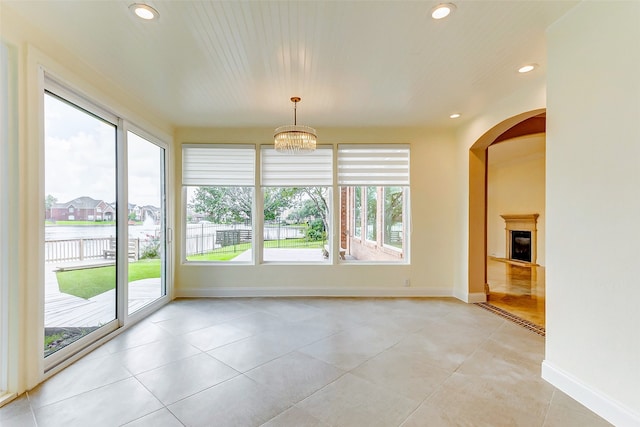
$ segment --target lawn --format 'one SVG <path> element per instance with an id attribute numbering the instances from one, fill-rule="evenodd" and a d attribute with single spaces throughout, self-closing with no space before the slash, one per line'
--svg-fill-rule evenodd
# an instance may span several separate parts
<path id="1" fill-rule="evenodd" d="M 191 255 L 187 257 L 187 261 L 226 261 L 231 260 L 247 250 L 251 249 L 251 243 L 241 243 L 236 245 L 223 247 L 213 252 L 196 255 Z M 264 248 L 323 248 L 323 241 L 308 241 L 303 238 L 299 238 L 297 239 L 287 239 L 264 241 Z"/>
<path id="2" fill-rule="evenodd" d="M 56 274 L 60 291 L 64 293 L 70 294 L 81 298 L 88 299 L 115 288 L 115 279 L 116 273 L 115 266 L 90 268 L 58 272 Z M 130 263 L 128 273 L 129 282 L 149 278 L 159 278 L 161 273 L 161 265 L 159 259 L 149 259 Z"/>

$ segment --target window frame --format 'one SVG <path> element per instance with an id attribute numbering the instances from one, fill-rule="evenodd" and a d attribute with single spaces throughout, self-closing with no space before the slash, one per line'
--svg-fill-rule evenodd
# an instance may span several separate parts
<path id="1" fill-rule="evenodd" d="M 258 169 L 257 165 L 258 159 L 258 150 L 255 144 L 195 143 L 181 143 L 182 169 L 181 187 L 182 201 L 181 206 L 183 219 L 182 224 L 181 255 L 181 263 L 187 265 L 241 265 L 253 264 L 257 258 L 257 239 L 256 234 L 258 201 L 256 184 Z M 251 259 L 247 261 L 221 261 L 191 260 L 187 259 L 188 213 L 189 196 L 188 187 L 204 187 L 219 188 L 223 187 L 246 188 L 252 188 L 251 206 Z M 238 150 L 244 154 L 249 154 L 252 159 L 251 171 L 244 170 L 243 176 L 239 179 L 238 183 L 243 185 L 231 185 L 233 181 L 225 180 L 223 176 L 218 177 L 215 173 L 210 177 L 211 181 L 207 182 L 205 177 L 198 178 L 185 176 L 185 165 L 187 165 L 186 170 L 189 171 L 188 163 L 185 163 L 185 155 L 190 149 L 203 150 L 219 150 L 219 154 L 227 150 L 234 150 L 236 155 L 240 154 Z M 212 185 L 218 182 L 225 185 Z M 244 161 L 248 162 L 247 157 Z M 215 155 L 215 151 L 211 152 Z"/>
<path id="2" fill-rule="evenodd" d="M 337 184 L 340 189 L 347 188 L 346 194 L 353 194 L 342 208 L 354 210 L 351 215 L 340 212 L 340 218 L 346 218 L 354 230 L 344 230 L 344 225 L 340 225 L 340 232 L 346 236 L 350 252 L 363 257 L 352 262 L 357 262 L 381 264 L 410 264 L 409 255 L 409 230 L 411 214 L 409 209 L 410 171 L 410 154 L 411 148 L 409 144 L 338 144 L 338 180 Z M 385 243 L 385 192 L 389 187 L 399 187 L 402 192 L 402 248 Z M 360 187 L 361 198 L 361 222 L 363 230 L 359 238 L 356 233 L 357 212 L 355 195 Z M 370 203 L 374 194 L 375 202 Z M 380 259 L 374 254 L 381 253 Z"/>

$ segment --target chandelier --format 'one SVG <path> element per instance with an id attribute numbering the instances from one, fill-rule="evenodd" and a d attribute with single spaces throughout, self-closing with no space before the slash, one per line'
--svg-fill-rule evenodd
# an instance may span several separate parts
<path id="1" fill-rule="evenodd" d="M 285 126 L 278 127 L 274 133 L 274 142 L 276 151 L 291 154 L 314 151 L 316 148 L 317 134 L 315 129 L 307 126 L 297 125 L 297 103 L 301 101 L 301 97 L 292 97 L 291 100 L 294 104 L 294 124 Z"/>

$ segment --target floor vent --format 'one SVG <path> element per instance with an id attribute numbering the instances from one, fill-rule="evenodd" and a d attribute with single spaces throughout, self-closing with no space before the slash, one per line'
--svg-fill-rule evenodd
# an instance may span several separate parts
<path id="1" fill-rule="evenodd" d="M 544 327 L 535 324 L 529 321 L 517 316 L 510 313 L 502 309 L 492 305 L 488 303 L 476 303 L 476 305 L 482 308 L 500 316 L 544 337 L 546 332 Z"/>

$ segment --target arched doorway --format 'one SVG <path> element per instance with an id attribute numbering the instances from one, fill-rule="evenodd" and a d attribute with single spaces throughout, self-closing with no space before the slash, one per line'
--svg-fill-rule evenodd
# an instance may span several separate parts
<path id="1" fill-rule="evenodd" d="M 476 294 L 483 293 L 488 296 L 489 289 L 487 281 L 487 151 L 490 145 L 520 136 L 544 132 L 546 123 L 546 109 L 537 109 L 514 116 L 499 123 L 483 134 L 472 146 L 469 151 L 469 243 L 468 272 L 469 294 Z"/>

